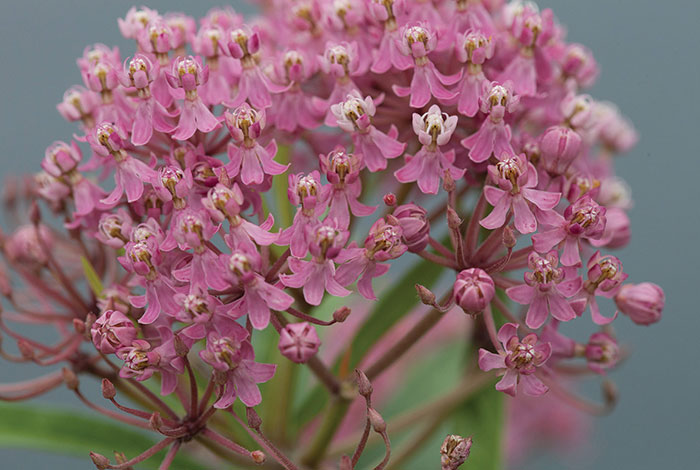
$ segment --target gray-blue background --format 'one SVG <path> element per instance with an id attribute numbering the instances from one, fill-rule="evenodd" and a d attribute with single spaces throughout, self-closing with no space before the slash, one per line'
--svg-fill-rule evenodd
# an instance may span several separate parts
<path id="1" fill-rule="evenodd" d="M 698 254 L 700 154 L 697 147 L 700 124 L 698 117 L 700 76 L 699 2 L 695 0 L 541 0 L 540 7 L 553 7 L 556 15 L 569 29 L 569 40 L 583 43 L 592 49 L 603 71 L 592 93 L 594 97 L 614 101 L 633 120 L 642 138 L 634 152 L 618 160 L 617 169 L 632 187 L 635 205 L 631 212 L 633 235 L 631 245 L 619 254 L 633 282 L 652 281 L 663 286 L 668 296 L 663 322 L 651 328 L 636 327 L 624 317 L 616 322 L 620 338 L 633 346 L 633 356 L 613 377 L 619 385 L 621 401 L 613 415 L 596 421 L 591 454 L 572 463 L 550 455 L 531 461 L 527 470 L 697 468 L 700 421 L 698 358 L 700 315 L 697 305 L 700 258 Z M 61 119 L 54 108 L 67 87 L 81 81 L 74 62 L 88 43 L 118 44 L 127 56 L 134 47 L 120 37 L 115 18 L 124 16 L 131 2 L 84 0 L 20 0 L 0 2 L 0 92 L 2 99 L 0 122 L 1 176 L 37 170 L 46 145 L 57 139 L 68 140 L 75 127 Z M 89 461 L 19 450 L 0 449 L 0 469 L 28 468 L 93 469 Z M 199 17 L 220 0 L 163 0 L 145 2 L 160 11 L 182 11 Z M 0 383 L 20 379 L 21 370 L 0 363 Z M 74 404 L 72 396 L 58 391 L 47 398 Z"/>

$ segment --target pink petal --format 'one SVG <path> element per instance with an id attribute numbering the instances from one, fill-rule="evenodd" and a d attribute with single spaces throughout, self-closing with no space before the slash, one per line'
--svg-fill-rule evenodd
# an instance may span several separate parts
<path id="1" fill-rule="evenodd" d="M 532 329 L 539 329 L 545 322 L 549 314 L 547 302 L 547 296 L 540 293 L 539 295 L 535 295 L 527 312 L 526 321 L 527 326 Z"/>
<path id="2" fill-rule="evenodd" d="M 536 230 L 537 226 L 536 220 L 526 200 L 522 196 L 518 195 L 518 196 L 513 197 L 514 224 L 517 230 L 522 234 L 532 233 Z"/>
<path id="3" fill-rule="evenodd" d="M 522 374 L 520 377 L 520 384 L 523 388 L 522 389 L 525 394 L 531 396 L 540 396 L 548 391 L 548 387 L 538 378 L 534 374 L 526 375 Z"/>
<path id="4" fill-rule="evenodd" d="M 506 367 L 505 364 L 504 357 L 498 354 L 492 353 L 482 348 L 479 352 L 478 364 L 480 369 L 484 371 L 489 371 L 495 369 L 501 369 Z"/>
<path id="5" fill-rule="evenodd" d="M 564 297 L 555 290 L 550 291 L 548 296 L 550 312 L 551 312 L 552 316 L 558 320 L 566 322 L 575 318 L 576 314 Z"/>
<path id="6" fill-rule="evenodd" d="M 521 192 L 524 198 L 535 204 L 539 208 L 545 211 L 553 209 L 558 203 L 561 197 L 560 193 L 536 190 L 528 188 L 522 188 Z"/>
<path id="7" fill-rule="evenodd" d="M 531 303 L 535 295 L 535 288 L 526 284 L 521 285 L 512 287 L 506 289 L 506 293 L 510 299 L 520 304 L 526 305 Z"/>
<path id="8" fill-rule="evenodd" d="M 508 369 L 502 379 L 495 386 L 496 390 L 501 391 L 511 396 L 515 397 L 517 388 L 518 373 L 512 369 Z"/>
<path id="9" fill-rule="evenodd" d="M 489 215 L 480 221 L 480 225 L 491 230 L 501 227 L 505 224 L 507 215 L 511 208 L 512 195 L 504 192 L 503 196 L 500 199 Z"/>

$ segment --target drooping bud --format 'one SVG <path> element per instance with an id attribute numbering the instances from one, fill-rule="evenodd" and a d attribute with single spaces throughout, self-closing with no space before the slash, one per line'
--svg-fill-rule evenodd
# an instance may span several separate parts
<path id="1" fill-rule="evenodd" d="M 339 470 L 353 470 L 352 466 L 352 462 L 350 458 L 346 455 L 342 455 L 340 463 L 339 466 Z"/>
<path id="2" fill-rule="evenodd" d="M 374 431 L 381 434 L 386 432 L 386 423 L 382 417 L 375 409 L 370 407 L 367 411 L 368 416 L 371 424 Z"/>
<path id="3" fill-rule="evenodd" d="M 434 293 L 427 288 L 419 284 L 415 284 L 415 288 L 422 303 L 426 305 L 433 306 L 436 304 L 436 297 Z"/>
<path id="4" fill-rule="evenodd" d="M 509 226 L 505 226 L 503 233 L 503 243 L 506 248 L 510 249 L 514 248 L 517 243 L 517 239 L 512 228 Z"/>
<path id="5" fill-rule="evenodd" d="M 598 332 L 591 335 L 588 343 L 585 347 L 585 355 L 590 369 L 600 374 L 604 374 L 606 369 L 614 367 L 617 363 L 619 359 L 619 349 L 617 341 L 610 335 L 604 332 Z"/>
<path id="6" fill-rule="evenodd" d="M 159 412 L 155 411 L 151 414 L 149 421 L 149 424 L 153 429 L 157 431 L 163 426 L 163 422 Z"/>
<path id="7" fill-rule="evenodd" d="M 62 367 L 62 372 L 63 380 L 69 390 L 77 390 L 79 386 L 79 380 L 77 376 L 74 371 L 66 367 Z"/>
<path id="8" fill-rule="evenodd" d="M 320 340 L 314 327 L 307 322 L 291 323 L 286 326 L 280 332 L 280 338 L 278 347 L 282 355 L 294 362 L 299 363 L 303 363 L 316 354 L 320 345 Z"/>
<path id="9" fill-rule="evenodd" d="M 440 449 L 441 457 L 441 466 L 442 470 L 455 470 L 466 461 L 470 454 L 470 450 L 472 445 L 472 441 L 471 437 L 465 438 L 458 435 L 448 435 L 445 439 Z"/>
<path id="10" fill-rule="evenodd" d="M 101 391 L 104 398 L 110 400 L 116 396 L 116 390 L 112 382 L 104 377 L 101 384 Z"/>
<path id="11" fill-rule="evenodd" d="M 333 316 L 333 320 L 337 323 L 341 323 L 345 321 L 351 313 L 351 309 L 346 306 L 344 306 L 334 311 Z"/>
<path id="12" fill-rule="evenodd" d="M 495 287 L 494 282 L 490 276 L 483 270 L 479 268 L 471 268 L 462 271 L 458 274 L 453 289 L 456 303 L 468 314 L 473 315 L 477 314 L 483 311 L 493 298 L 495 294 Z"/>
<path id="13" fill-rule="evenodd" d="M 638 284 L 624 284 L 614 299 L 618 308 L 634 322 L 641 325 L 649 325 L 660 320 L 665 302 L 665 295 L 663 289 L 655 284 L 646 282 Z"/>
<path id="14" fill-rule="evenodd" d="M 458 230 L 462 222 L 462 221 L 456 211 L 453 208 L 449 207 L 447 209 L 447 217 L 448 227 L 453 230 Z"/>

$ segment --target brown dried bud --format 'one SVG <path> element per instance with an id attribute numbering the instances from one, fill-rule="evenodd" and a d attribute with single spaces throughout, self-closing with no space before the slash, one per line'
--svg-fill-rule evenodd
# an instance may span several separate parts
<path id="1" fill-rule="evenodd" d="M 33 360 L 35 356 L 34 350 L 32 346 L 26 341 L 21 339 L 17 341 L 17 346 L 19 351 L 23 358 L 29 360 Z"/>
<path id="2" fill-rule="evenodd" d="M 602 384 L 602 389 L 606 405 L 612 407 L 617 403 L 618 397 L 618 389 L 614 382 L 609 380 L 605 380 Z"/>
<path id="3" fill-rule="evenodd" d="M 341 323 L 345 321 L 351 313 L 351 309 L 346 306 L 344 306 L 334 311 L 333 316 L 333 320 L 337 323 Z"/>
<path id="4" fill-rule="evenodd" d="M 386 431 L 386 424 L 384 420 L 381 416 L 375 409 L 370 407 L 367 411 L 370 422 L 375 432 L 382 434 Z"/>
<path id="5" fill-rule="evenodd" d="M 75 372 L 68 368 L 62 367 L 62 373 L 64 382 L 70 390 L 77 390 L 79 386 L 79 380 Z"/>
<path id="6" fill-rule="evenodd" d="M 156 411 L 151 414 L 149 421 L 149 424 L 153 429 L 157 431 L 162 427 L 163 423 L 161 416 L 157 411 Z"/>
<path id="7" fill-rule="evenodd" d="M 81 335 L 85 335 L 84 334 L 86 330 L 85 323 L 83 320 L 74 317 L 73 322 L 73 326 L 76 332 Z"/>
<path id="8" fill-rule="evenodd" d="M 363 371 L 359 369 L 355 369 L 356 376 L 359 394 L 366 398 L 370 397 L 373 391 L 373 388 L 368 378 Z"/>
<path id="9" fill-rule="evenodd" d="M 103 455 L 94 452 L 90 452 L 90 457 L 98 470 L 105 470 L 111 466 L 110 461 Z"/>
<path id="10" fill-rule="evenodd" d="M 456 211 L 450 207 L 447 207 L 447 218 L 448 226 L 451 230 L 455 230 L 459 228 L 463 221 L 461 219 L 458 215 Z"/>
<path id="11" fill-rule="evenodd" d="M 517 244 L 517 239 L 512 228 L 510 226 L 506 226 L 503 233 L 503 243 L 506 248 L 511 249 Z"/>
<path id="12" fill-rule="evenodd" d="M 456 187 L 456 184 L 449 170 L 446 170 L 443 177 L 443 188 L 446 192 L 450 192 L 455 191 Z"/>
<path id="13" fill-rule="evenodd" d="M 110 400 L 116 396 L 116 390 L 113 384 L 109 379 L 103 378 L 102 382 L 101 387 L 103 398 Z"/>
<path id="14" fill-rule="evenodd" d="M 415 284 L 415 288 L 422 303 L 426 305 L 433 306 L 436 304 L 436 297 L 434 293 L 427 288 L 419 284 Z"/>
<path id="15" fill-rule="evenodd" d="M 250 453 L 252 460 L 257 464 L 261 464 L 265 462 L 266 458 L 265 454 L 260 450 L 255 450 Z"/>
<path id="16" fill-rule="evenodd" d="M 259 430 L 262 423 L 262 421 L 260 417 L 257 413 L 254 408 L 250 407 L 246 407 L 246 414 L 247 422 L 249 427 L 255 430 Z"/>
<path id="17" fill-rule="evenodd" d="M 441 457 L 441 466 L 442 470 L 457 470 L 458 467 L 464 463 L 469 456 L 472 443 L 471 437 L 465 439 L 464 437 L 457 435 L 448 435 L 445 439 L 440 449 Z"/>
<path id="18" fill-rule="evenodd" d="M 174 348 L 177 355 L 181 357 L 186 357 L 189 352 L 189 350 L 187 346 L 181 338 L 177 335 L 175 335 L 174 338 Z"/>

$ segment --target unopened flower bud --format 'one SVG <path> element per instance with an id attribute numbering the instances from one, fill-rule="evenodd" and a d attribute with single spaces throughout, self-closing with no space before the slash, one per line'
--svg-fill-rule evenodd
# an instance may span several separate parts
<path id="1" fill-rule="evenodd" d="M 586 344 L 584 354 L 588 362 L 589 368 L 598 373 L 603 374 L 605 370 L 615 366 L 619 358 L 619 349 L 617 341 L 611 336 L 603 331 L 592 334 L 587 345 Z"/>
<path id="2" fill-rule="evenodd" d="M 378 412 L 373 408 L 368 408 L 367 412 L 371 424 L 375 432 L 381 434 L 386 431 L 386 424 L 384 420 Z"/>
<path id="3" fill-rule="evenodd" d="M 246 407 L 246 412 L 247 424 L 251 429 L 258 430 L 262 424 L 262 420 L 254 408 L 250 407 Z"/>
<path id="4" fill-rule="evenodd" d="M 462 221 L 456 211 L 453 208 L 449 207 L 447 209 L 447 217 L 448 227 L 453 230 L 457 230 L 462 223 Z"/>
<path id="5" fill-rule="evenodd" d="M 102 455 L 94 452 L 90 452 L 90 457 L 93 462 L 98 470 L 105 470 L 111 466 L 109 459 Z"/>
<path id="6" fill-rule="evenodd" d="M 79 386 L 79 380 L 77 376 L 74 371 L 66 367 L 63 367 L 62 370 L 63 381 L 70 390 L 77 390 Z"/>
<path id="7" fill-rule="evenodd" d="M 75 330 L 78 334 L 82 335 L 86 332 L 86 328 L 85 321 L 82 320 L 74 317 L 73 322 L 73 326 Z"/>
<path id="8" fill-rule="evenodd" d="M 151 428 L 157 431 L 163 426 L 163 422 L 159 412 L 156 411 L 151 414 L 149 421 L 149 426 L 150 424 Z"/>
<path id="9" fill-rule="evenodd" d="M 189 349 L 183 340 L 178 335 L 174 335 L 174 348 L 177 355 L 181 357 L 185 357 L 189 353 Z"/>
<path id="10" fill-rule="evenodd" d="M 545 131 L 541 137 L 539 145 L 541 153 L 541 160 L 544 166 L 550 173 L 557 174 L 564 174 L 569 166 L 578 156 L 581 145 L 581 138 L 577 132 L 565 126 L 552 126 Z"/>
<path id="11" fill-rule="evenodd" d="M 615 297 L 615 302 L 620 311 L 629 317 L 634 322 L 641 325 L 649 325 L 660 320 L 665 302 L 665 295 L 663 289 L 655 284 L 646 282 L 638 284 L 627 284 L 623 285 Z"/>
<path id="12" fill-rule="evenodd" d="M 346 306 L 344 306 L 334 311 L 333 316 L 333 320 L 337 323 L 341 323 L 345 321 L 351 313 L 351 309 Z"/>
<path id="13" fill-rule="evenodd" d="M 307 322 L 291 323 L 281 330 L 278 347 L 283 356 L 297 363 L 303 363 L 316 354 L 320 345 L 320 340 L 314 327 Z"/>
<path id="14" fill-rule="evenodd" d="M 393 213 L 402 229 L 402 238 L 409 251 L 416 253 L 424 250 L 428 244 L 430 235 L 430 225 L 427 216 L 426 210 L 412 203 L 399 206 L 395 209 Z"/>
<path id="15" fill-rule="evenodd" d="M 265 454 L 261 451 L 260 450 L 256 450 L 251 452 L 251 457 L 253 461 L 257 464 L 261 464 L 265 462 L 266 458 Z"/>
<path id="16" fill-rule="evenodd" d="M 33 347 L 26 341 L 21 339 L 17 341 L 17 346 L 19 351 L 23 358 L 29 360 L 33 360 L 35 355 Z"/>
<path id="17" fill-rule="evenodd" d="M 383 200 L 386 206 L 391 207 L 395 206 L 397 201 L 396 196 L 392 193 L 386 193 L 388 194 L 384 195 Z"/>
<path id="18" fill-rule="evenodd" d="M 478 268 L 471 268 L 462 271 L 458 274 L 453 288 L 456 303 L 468 314 L 473 315 L 482 312 L 491 301 L 495 294 L 495 287 L 494 282 L 490 276 L 483 270 Z"/>
<path id="19" fill-rule="evenodd" d="M 433 306 L 436 304 L 436 297 L 434 293 L 427 288 L 419 284 L 415 284 L 415 288 L 422 303 L 426 305 Z"/>
<path id="20" fill-rule="evenodd" d="M 455 470 L 466 461 L 470 454 L 470 450 L 472 445 L 472 441 L 471 437 L 465 438 L 458 435 L 448 435 L 445 439 L 440 449 L 441 457 L 441 466 L 442 470 Z"/>
<path id="21" fill-rule="evenodd" d="M 357 380 L 358 390 L 359 394 L 366 398 L 370 397 L 373 391 L 373 388 L 368 378 L 364 372 L 359 369 L 355 369 Z"/>
<path id="22" fill-rule="evenodd" d="M 510 226 L 506 226 L 503 232 L 503 242 L 504 246 L 508 249 L 512 249 L 517 243 L 517 239 L 512 228 Z"/>
<path id="23" fill-rule="evenodd" d="M 443 189 L 448 193 L 456 190 L 456 185 L 454 179 L 451 174 L 449 170 L 444 171 L 443 182 Z"/>
<path id="24" fill-rule="evenodd" d="M 116 396 L 116 390 L 112 382 L 104 377 L 101 384 L 101 391 L 104 398 L 110 400 Z"/>

